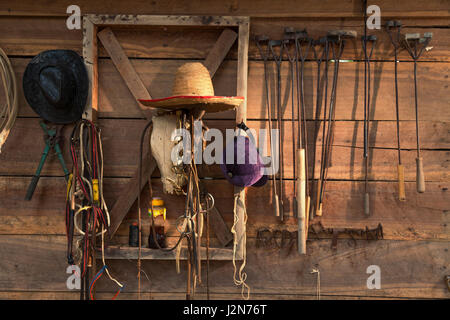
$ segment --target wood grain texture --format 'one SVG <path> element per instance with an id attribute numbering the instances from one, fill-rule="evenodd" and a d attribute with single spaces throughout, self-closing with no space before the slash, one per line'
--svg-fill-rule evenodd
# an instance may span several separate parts
<path id="1" fill-rule="evenodd" d="M 111 246 L 105 249 L 105 258 L 112 260 L 138 260 L 138 248 L 131 248 L 126 245 L 124 246 Z M 177 260 L 177 255 L 176 251 L 163 251 L 146 248 L 141 248 L 141 259 L 146 260 Z M 209 260 L 217 260 L 228 261 L 232 260 L 233 252 L 231 248 L 217 248 L 211 247 L 209 250 Z M 188 253 L 187 246 L 182 246 L 180 253 L 179 260 L 188 260 Z M 206 248 L 201 246 L 199 255 L 201 260 L 206 260 Z"/>
<path id="2" fill-rule="evenodd" d="M 102 131 L 102 140 L 104 151 L 104 174 L 108 177 L 130 177 L 134 175 L 137 167 L 141 132 L 146 123 L 146 120 L 118 119 L 99 119 L 99 125 Z M 33 175 L 44 147 L 44 139 L 37 119 L 18 118 L 0 156 L 0 175 Z M 336 132 L 332 157 L 332 166 L 329 170 L 328 177 L 334 179 L 358 180 L 363 179 L 364 171 L 362 152 L 362 121 L 337 121 L 335 128 Z M 450 144 L 449 136 L 450 122 L 424 121 L 420 123 L 422 151 L 426 181 L 449 181 L 448 168 L 449 164 Z M 370 123 L 370 141 L 372 148 L 369 156 L 370 164 L 369 179 L 397 181 L 396 167 L 397 163 L 396 138 L 396 126 L 394 121 L 378 121 Z M 415 122 L 405 120 L 401 125 L 402 160 L 405 166 L 405 181 L 415 181 Z M 290 121 L 284 121 L 285 129 L 284 144 L 285 178 L 292 178 L 292 138 Z M 42 175 L 62 176 L 62 170 L 54 154 L 50 154 L 42 171 Z M 218 165 L 201 165 L 199 175 L 219 178 L 223 177 Z M 65 138 L 62 143 L 63 155 L 67 165 L 71 166 L 68 144 L 68 140 L 71 132 L 71 125 L 62 130 Z M 223 131 L 234 127 L 234 121 L 208 120 L 205 124 L 210 128 L 216 128 Z M 247 125 L 256 130 L 267 128 L 268 124 L 264 121 L 248 121 Z M 317 141 L 316 160 L 316 170 L 319 170 L 322 137 L 320 133 Z M 314 122 L 308 121 L 308 136 L 313 138 Z M 312 159 L 313 149 L 311 140 L 308 159 Z M 149 147 L 144 143 L 144 154 Z M 153 176 L 160 176 L 157 172 Z"/>
<path id="3" fill-rule="evenodd" d="M 428 182 L 425 194 L 417 194 L 415 190 L 415 182 L 405 182 L 407 202 L 398 202 L 396 182 L 369 182 L 369 190 L 373 196 L 371 200 L 372 215 L 367 219 L 363 213 L 363 182 L 327 181 L 322 222 L 326 228 L 363 228 L 368 227 L 373 228 L 382 223 L 386 239 L 410 240 L 433 239 L 449 240 L 450 230 L 448 183 Z M 1 177 L 0 182 L 0 234 L 8 235 L 19 234 L 64 234 L 64 193 L 64 179 L 43 177 L 31 202 L 23 201 L 23 195 L 30 178 L 16 177 Z M 247 205 L 248 219 L 247 232 L 249 237 L 255 237 L 258 229 L 264 227 L 293 230 L 297 229 L 297 221 L 291 217 L 282 224 L 273 214 L 271 206 L 271 183 L 261 188 L 249 188 L 247 192 Z M 230 228 L 233 221 L 233 187 L 223 180 L 205 180 L 205 185 L 215 198 L 216 205 Z M 163 198 L 166 204 L 168 215 L 168 222 L 167 226 L 169 234 L 177 235 L 173 223 L 177 217 L 183 213 L 184 203 L 182 197 L 166 195 L 162 193 L 162 183 L 155 178 L 153 182 L 154 195 Z M 113 206 L 123 188 L 129 179 L 105 179 L 105 199 L 109 207 Z M 135 203 L 125 218 L 123 225 L 117 231 L 117 235 L 128 236 L 128 224 L 137 219 L 137 208 Z M 292 202 L 293 189 L 292 182 L 288 181 L 285 186 L 285 212 L 293 213 Z M 142 195 L 143 209 L 148 201 L 148 191 L 144 189 Z M 143 219 L 143 230 L 148 230 L 149 223 L 148 219 Z"/>
<path id="4" fill-rule="evenodd" d="M 138 100 L 141 99 L 151 99 L 151 96 L 134 69 L 114 34 L 110 28 L 106 28 L 96 34 L 107 51 L 119 73 L 134 97 Z M 138 103 L 141 110 L 144 113 L 150 110 L 144 108 Z M 151 118 L 150 116 L 146 118 Z"/>
<path id="5" fill-rule="evenodd" d="M 316 276 L 309 274 L 312 268 L 319 268 L 321 275 L 321 293 L 327 295 L 339 295 L 382 297 L 448 298 L 448 292 L 442 279 L 447 272 L 449 257 L 449 253 L 445 242 L 415 241 L 385 241 L 369 242 L 362 240 L 355 243 L 346 241 L 340 242 L 336 251 L 330 250 L 330 240 L 321 240 L 308 243 L 309 253 L 302 258 L 293 251 L 289 254 L 284 250 L 265 248 L 256 248 L 254 240 L 248 242 L 248 254 L 247 265 L 248 281 L 253 293 L 260 294 L 278 293 L 281 286 L 284 294 L 301 295 L 299 294 L 314 295 L 316 287 Z M 2 290 L 19 291 L 68 292 L 66 285 L 65 236 L 20 236 L 0 236 L 0 250 L 3 258 L 0 262 Z M 185 284 L 185 270 L 178 276 L 175 271 L 175 263 L 171 261 L 157 263 L 144 261 L 142 266 L 151 281 L 142 281 L 142 291 L 147 292 L 160 292 L 183 293 Z M 223 262 L 210 262 L 210 288 L 212 292 L 235 294 L 240 290 L 234 286 L 232 279 L 232 264 Z M 128 285 L 123 293 L 136 293 L 135 263 L 109 260 L 108 265 L 111 272 Z M 367 277 L 366 268 L 373 264 L 381 267 L 381 290 L 369 290 L 366 286 Z M 100 279 L 96 286 L 98 292 L 115 292 L 115 285 L 105 277 Z M 199 286 L 198 293 L 204 293 L 205 287 Z M 282 266 L 284 272 L 278 272 Z"/>
<path id="6" fill-rule="evenodd" d="M 98 42 L 96 34 L 98 29 L 87 17 L 83 17 L 83 51 L 82 49 L 83 58 L 87 73 L 90 85 L 85 110 L 83 114 L 83 118 L 96 122 L 98 117 L 98 90 L 99 86 L 98 71 Z"/>
<path id="7" fill-rule="evenodd" d="M 113 27 L 113 31 L 128 57 L 133 58 L 139 58 L 205 59 L 223 29 L 205 27 L 200 30 L 194 27 L 158 26 L 147 27 L 143 26 L 123 27 Z M 53 49 L 70 49 L 82 54 L 82 35 L 80 30 L 68 30 L 66 26 L 66 19 L 62 17 L 1 17 L 2 27 L 3 32 L 0 36 L 0 44 L 8 55 L 17 56 L 33 56 L 44 50 Z M 286 25 L 298 29 L 307 28 L 309 35 L 315 39 L 325 35 L 329 30 L 338 29 L 348 29 L 363 33 L 362 19 L 351 19 L 347 18 L 335 19 L 300 18 L 252 18 L 250 30 L 250 35 L 265 34 L 274 39 L 282 37 Z M 449 61 L 448 51 L 450 47 L 450 30 L 442 27 L 448 25 L 448 20 L 425 20 L 418 18 L 401 19 L 404 27 L 403 33 L 426 32 L 433 32 L 433 38 L 431 42 L 432 50 L 424 56 L 424 60 L 435 61 Z M 385 30 L 381 29 L 369 32 L 377 35 L 378 39 L 373 54 L 374 60 L 393 60 L 392 46 Z M 361 41 L 349 41 L 346 45 L 343 55 L 343 59 L 362 59 Z M 249 42 L 249 60 L 261 59 L 254 41 Z M 226 55 L 228 59 L 237 59 L 237 44 Z M 412 60 L 406 50 L 401 50 L 398 57 L 402 60 Z M 103 58 L 110 56 L 103 47 L 99 45 L 99 56 Z M 314 58 L 311 51 L 309 59 Z"/>
<path id="8" fill-rule="evenodd" d="M 450 101 L 449 78 L 450 64 L 424 62 L 418 64 L 418 82 L 419 114 L 420 120 L 429 120 L 450 121 L 450 110 L 444 101 Z M 136 102 L 117 71 L 109 59 L 100 59 L 99 64 L 99 93 L 100 117 L 117 118 L 142 118 Z M 341 63 L 336 105 L 336 120 L 363 120 L 363 91 L 364 67 L 363 63 Z M 373 81 L 371 120 L 395 120 L 394 65 L 389 62 L 372 63 Z M 174 75 L 177 68 L 187 61 L 171 60 L 132 60 L 131 62 L 146 87 L 152 89 L 152 96 L 159 98 L 170 95 Z M 263 63 L 249 61 L 249 69 L 247 119 L 267 119 L 267 112 L 264 108 L 264 78 Z M 413 63 L 401 62 L 399 66 L 399 104 L 400 120 L 415 120 L 414 101 Z M 236 95 L 235 83 L 237 66 L 235 61 L 225 61 L 213 80 L 216 95 Z M 315 107 L 315 87 L 316 65 L 313 61 L 305 64 L 305 95 L 307 118 L 314 119 Z M 288 63 L 284 63 L 282 70 L 282 90 L 283 94 L 282 105 L 284 119 L 291 119 L 289 68 Z M 19 86 L 19 116 L 37 116 L 25 101 L 21 86 Z M 30 59 L 12 59 L 18 83 L 22 82 L 22 75 Z M 233 111 L 208 115 L 208 118 L 234 119 L 235 115 Z M 268 79 L 274 84 L 273 68 Z M 331 86 L 332 72 L 329 73 Z"/>
<path id="9" fill-rule="evenodd" d="M 0 299 L 5 300 L 79 300 L 79 292 L 56 292 L 34 291 L 0 291 Z M 273 293 L 267 294 L 253 293 L 250 300 L 313 300 L 317 299 L 317 295 L 299 294 L 289 294 Z M 185 300 L 185 293 L 157 292 L 151 292 L 149 293 L 141 293 L 141 298 L 144 300 Z M 406 297 L 401 298 L 395 297 L 346 296 L 330 295 L 321 295 L 321 300 L 404 300 L 410 300 Z M 210 292 L 210 300 L 237 300 L 241 299 L 240 293 L 228 293 Z M 100 300 L 109 300 L 116 294 L 112 292 L 99 292 L 97 289 L 96 298 Z M 136 294 L 134 293 L 121 293 L 115 300 L 136 300 Z M 196 295 L 196 300 L 206 300 L 207 296 L 204 292 Z"/>
<path id="10" fill-rule="evenodd" d="M 137 196 L 157 166 L 156 162 L 150 154 L 150 150 L 142 150 L 144 157 L 144 163 L 141 168 L 135 169 L 133 176 L 126 188 L 124 192 L 120 195 L 119 200 L 111 210 L 112 220 L 110 237 L 112 238 L 115 232 L 133 203 L 136 201 Z M 109 53 L 114 59 L 117 70 L 118 69 L 136 100 L 143 94 L 147 98 L 152 98 L 143 85 L 141 80 L 125 55 L 120 45 L 110 29 L 105 29 L 106 33 L 103 37 L 106 46 L 110 43 Z M 213 78 L 218 68 L 221 64 L 235 37 L 232 31 L 226 32 L 224 32 L 215 43 L 211 51 L 205 59 L 208 70 L 211 78 Z M 139 102 L 137 102 L 141 111 L 148 121 L 150 120 L 155 110 L 143 108 Z M 212 216 L 215 221 L 220 216 Z M 142 170 L 143 177 L 140 175 L 139 170 Z M 143 181 L 141 185 L 139 182 L 139 178 Z M 109 35 L 109 43 L 106 36 Z M 134 186 L 139 185 L 137 190 Z M 137 86 L 134 81 L 138 81 Z M 247 57 L 245 61 L 247 65 Z M 225 52 L 219 53 L 221 51 Z"/>
<path id="11" fill-rule="evenodd" d="M 211 3 L 207 6 L 200 0 L 186 2 L 180 1 L 149 2 L 144 0 L 134 0 L 133 5 L 118 0 L 112 1 L 97 1 L 82 0 L 78 1 L 82 13 L 102 14 L 106 12 L 110 14 L 156 14 L 169 15 L 173 14 L 196 15 L 246 15 L 254 17 L 323 17 L 327 18 L 356 17 L 361 17 L 361 3 L 357 0 L 352 0 L 343 2 L 335 0 L 322 3 L 312 0 L 307 0 L 299 3 L 294 0 L 284 0 L 275 2 L 268 0 L 253 1 L 249 0 L 241 1 L 228 0 Z M 383 17 L 401 18 L 406 17 L 419 17 L 436 18 L 449 16 L 449 5 L 438 0 L 428 0 L 425 8 L 421 0 L 403 0 L 394 2 L 387 0 L 379 0 L 377 1 L 368 1 L 368 5 L 377 4 L 383 12 Z M 49 6 L 44 6 L 34 1 L 26 0 L 14 3 L 1 3 L 0 8 L 0 15 L 43 16 L 66 16 L 66 9 L 69 4 L 65 1 L 56 2 Z"/>
<path id="12" fill-rule="evenodd" d="M 223 60 L 224 60 L 233 44 L 238 36 L 237 33 L 230 29 L 224 29 L 220 35 L 214 47 L 210 51 L 208 55 L 205 59 L 203 63 L 210 73 L 211 78 L 213 77 L 217 70 L 220 66 Z"/>
<path id="13" fill-rule="evenodd" d="M 450 230 L 448 183 L 450 115 L 448 105 L 450 30 L 448 26 L 449 4 L 441 0 L 422 1 L 418 0 L 381 1 L 367 3 L 380 5 L 383 24 L 386 19 L 400 19 L 405 27 L 403 33 L 433 31 L 432 50 L 425 52 L 418 68 L 421 145 L 423 149 L 426 183 L 426 193 L 416 193 L 413 65 L 405 50 L 400 51 L 399 81 L 402 159 L 405 165 L 406 202 L 398 202 L 393 56 L 391 45 L 384 30 L 372 31 L 378 38 L 373 57 L 373 107 L 369 139 L 371 146 L 369 180 L 371 216 L 365 217 L 363 211 L 362 129 L 364 68 L 361 62 L 342 63 L 338 89 L 336 130 L 332 162 L 326 187 L 323 216 L 319 219 L 326 228 L 372 228 L 382 223 L 386 240 L 375 242 L 338 240 L 337 251 L 331 251 L 329 236 L 318 240 L 310 235 L 306 257 L 297 256 L 295 245 L 289 256 L 274 247 L 256 248 L 256 232 L 261 228 L 296 231 L 298 222 L 290 217 L 281 224 L 271 211 L 271 182 L 261 188 L 247 188 L 248 283 L 252 288 L 252 299 L 315 299 L 316 279 L 310 272 L 313 267 L 321 270 L 322 299 L 449 298 L 443 279 L 448 273 Z M 49 157 L 43 171 L 44 175 L 31 202 L 23 202 L 23 196 L 44 146 L 37 116 L 26 103 L 22 91 L 22 75 L 31 57 L 46 49 L 71 49 L 82 55 L 82 30 L 67 30 L 66 23 L 67 0 L 48 3 L 25 0 L 0 4 L 0 45 L 10 56 L 18 79 L 20 115 L 0 157 L 0 299 L 79 299 L 79 293 L 66 290 L 64 199 L 65 182 L 54 155 Z M 227 0 L 204 5 L 203 1 L 93 1 L 79 0 L 82 13 L 188 15 L 249 15 L 251 19 L 250 35 L 267 33 L 271 38 L 280 38 L 285 26 L 303 29 L 316 38 L 333 29 L 352 29 L 362 34 L 361 0 L 316 2 L 312 1 Z M 127 188 L 136 169 L 139 134 L 145 122 L 135 101 L 103 46 L 99 44 L 99 123 L 102 129 L 105 155 L 105 196 L 110 209 Z M 204 61 L 222 31 L 223 27 L 127 27 L 112 28 L 115 35 L 146 88 L 151 88 L 156 99 L 170 93 L 175 70 L 185 61 Z M 184 299 L 186 271 L 177 276 L 173 261 L 144 262 L 144 269 L 152 282 L 145 280 L 143 299 Z M 265 128 L 263 65 L 254 43 L 249 41 L 249 58 L 247 124 L 253 128 Z M 201 175 L 215 178 L 204 181 L 229 227 L 233 220 L 233 187 L 224 180 L 218 166 L 200 166 Z M 292 212 L 292 167 L 290 125 L 290 112 L 288 63 L 284 63 L 282 73 L 286 168 L 285 211 Z M 240 299 L 240 290 L 233 285 L 231 263 L 211 262 L 211 298 L 216 299 Z M 216 94 L 235 94 L 238 47 L 235 42 L 213 80 Z M 136 266 L 133 261 L 107 261 L 113 274 L 128 285 L 118 299 L 136 299 Z M 174 220 L 183 212 L 183 198 L 163 195 L 158 169 L 153 176 L 155 195 L 163 197 L 168 207 L 168 234 L 175 236 Z M 306 64 L 306 97 L 309 137 L 314 133 L 316 64 L 309 60 Z M 234 127 L 236 113 L 229 112 L 208 116 L 207 126 L 221 130 Z M 366 267 L 373 264 L 381 266 L 382 290 L 366 290 Z M 137 218 L 137 208 L 134 202 L 111 244 L 127 242 L 129 224 Z M 109 300 L 117 289 L 105 276 L 96 286 L 96 298 Z M 360 40 L 346 43 L 343 59 L 361 61 Z M 205 288 L 200 286 L 197 299 L 206 299 Z M 145 187 L 142 193 L 143 204 L 149 201 Z M 144 218 L 143 229 L 148 230 L 149 220 Z M 211 242 L 214 247 L 219 242 L 212 236 Z M 274 81 L 272 68 L 270 82 Z"/>

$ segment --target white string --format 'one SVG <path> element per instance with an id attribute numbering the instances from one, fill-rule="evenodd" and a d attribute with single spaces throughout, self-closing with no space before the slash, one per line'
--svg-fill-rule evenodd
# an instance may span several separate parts
<path id="1" fill-rule="evenodd" d="M 0 47 L 0 73 L 2 81 L 5 94 L 6 102 L 4 107 L 0 109 L 0 153 L 3 145 L 6 141 L 11 129 L 15 122 L 17 116 L 18 110 L 17 84 L 15 74 L 9 59 L 4 51 Z"/>
<path id="2" fill-rule="evenodd" d="M 238 278 L 236 276 L 237 271 L 236 260 L 236 253 L 238 241 L 236 231 L 236 226 L 239 220 L 236 209 L 237 207 L 237 203 L 240 199 L 240 194 L 236 194 L 234 200 L 234 222 L 231 231 L 234 236 L 233 247 L 233 256 L 232 260 L 234 269 L 233 278 L 234 284 L 237 286 L 241 286 L 241 295 L 244 300 L 248 300 L 250 297 L 250 287 L 246 284 L 247 274 L 244 270 L 246 263 L 246 232 L 245 228 L 247 221 L 247 214 L 245 206 L 241 206 L 244 208 L 244 222 L 243 220 L 244 229 L 241 240 L 242 242 L 242 263 L 239 269 Z M 247 290 L 247 296 L 244 295 L 245 290 Z"/>
<path id="3" fill-rule="evenodd" d="M 106 230 L 103 225 L 102 227 L 101 240 L 102 254 L 102 258 L 103 266 L 105 266 L 105 270 L 109 278 L 114 282 L 121 288 L 123 288 L 123 285 L 117 280 L 110 275 L 108 268 L 105 263 L 104 246 L 104 235 L 106 231 Z"/>

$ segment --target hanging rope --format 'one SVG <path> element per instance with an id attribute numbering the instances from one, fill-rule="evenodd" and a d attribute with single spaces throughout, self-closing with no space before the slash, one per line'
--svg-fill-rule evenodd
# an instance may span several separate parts
<path id="1" fill-rule="evenodd" d="M 1 149 L 6 140 L 15 121 L 18 112 L 18 108 L 17 85 L 15 74 L 10 61 L 7 56 L 5 52 L 0 48 L 0 72 L 2 83 L 2 87 L 5 94 L 6 101 L 4 106 L 0 107 L 0 152 L 1 154 Z"/>
<path id="2" fill-rule="evenodd" d="M 72 175 L 69 179 L 66 207 L 66 228 L 68 243 L 67 251 L 68 263 L 73 264 L 72 246 L 74 229 L 82 236 L 81 247 L 81 259 L 80 263 L 82 271 L 81 277 L 87 281 L 89 262 L 94 255 L 96 237 L 101 236 L 102 262 L 103 266 L 94 277 L 87 289 L 87 282 L 84 290 L 87 290 L 86 295 L 89 299 L 94 300 L 93 289 L 97 280 L 105 273 L 120 288 L 113 299 L 122 291 L 124 286 L 111 275 L 105 262 L 104 250 L 105 236 L 110 225 L 110 215 L 103 194 L 103 154 L 100 129 L 91 121 L 82 119 L 76 124 L 72 132 L 70 148 L 73 165 Z"/>
<path id="3" fill-rule="evenodd" d="M 236 194 L 234 200 L 234 222 L 231 231 L 234 236 L 233 247 L 233 257 L 232 259 L 234 271 L 233 275 L 233 279 L 236 286 L 241 286 L 241 295 L 244 300 L 248 300 L 250 297 L 250 287 L 246 284 L 247 274 L 244 270 L 246 263 L 246 232 L 244 231 L 241 238 L 242 239 L 237 239 L 236 227 L 238 223 L 239 219 L 236 210 L 238 201 L 241 201 L 240 194 Z M 242 241 L 242 263 L 239 269 L 239 272 L 237 272 L 236 257 L 237 245 L 239 241 Z M 246 225 L 247 221 L 247 213 L 244 205 L 244 220 L 243 224 Z M 244 295 L 245 290 L 247 290 L 247 296 Z"/>

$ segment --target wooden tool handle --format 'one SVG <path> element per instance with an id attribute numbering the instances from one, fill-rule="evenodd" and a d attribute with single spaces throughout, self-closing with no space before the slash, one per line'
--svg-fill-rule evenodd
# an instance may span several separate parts
<path id="1" fill-rule="evenodd" d="M 398 166 L 398 184 L 399 200 L 401 201 L 405 201 L 406 199 L 405 191 L 404 174 L 404 166 L 400 164 Z"/>
<path id="2" fill-rule="evenodd" d="M 319 206 L 317 210 L 316 208 L 316 216 L 322 216 L 322 203 L 319 203 Z"/>
<path id="3" fill-rule="evenodd" d="M 369 193 L 366 192 L 365 194 L 364 201 L 364 212 L 366 216 L 369 216 L 370 214 L 370 204 Z"/>
<path id="4" fill-rule="evenodd" d="M 305 236 L 305 240 L 307 240 L 308 236 L 308 232 L 310 217 L 310 208 L 311 200 L 310 196 L 307 196 L 306 199 L 306 212 L 305 217 L 306 221 Z"/>
<path id="5" fill-rule="evenodd" d="M 279 199 L 278 195 L 274 195 L 274 209 L 275 215 L 276 217 L 280 217 L 280 210 Z"/>
<path id="6" fill-rule="evenodd" d="M 321 184 L 321 180 L 318 180 L 317 190 L 316 195 L 316 202 L 315 215 L 318 216 L 322 216 L 322 205 L 320 201 L 320 194 Z"/>
<path id="7" fill-rule="evenodd" d="M 416 182 L 417 192 L 421 193 L 425 192 L 425 180 L 423 168 L 423 158 L 421 157 L 420 157 L 416 158 L 417 171 L 416 174 Z"/>
<path id="8" fill-rule="evenodd" d="M 306 254 L 306 191 L 305 168 L 305 149 L 297 149 L 298 163 L 297 193 L 298 209 L 297 211 L 298 215 L 298 250 L 299 254 Z"/>

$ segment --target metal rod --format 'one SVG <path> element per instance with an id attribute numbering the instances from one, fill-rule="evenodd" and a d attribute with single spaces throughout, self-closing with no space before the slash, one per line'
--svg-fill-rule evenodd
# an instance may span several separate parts
<path id="1" fill-rule="evenodd" d="M 325 164 L 325 159 L 326 147 L 325 143 L 326 133 L 327 113 L 328 99 L 328 83 L 329 57 L 328 59 L 329 54 L 330 44 L 328 38 L 326 38 L 326 47 L 325 68 L 324 72 L 325 82 L 324 101 L 323 122 L 322 133 L 321 156 L 321 164 L 319 178 L 319 182 L 317 192 L 316 215 L 321 217 L 322 213 L 322 195 L 323 189 L 322 187 L 324 178 Z"/>
<path id="2" fill-rule="evenodd" d="M 368 160 L 369 144 L 368 138 L 370 119 L 370 92 L 371 88 L 370 83 L 371 76 L 370 61 L 373 51 L 375 45 L 376 37 L 374 36 L 364 36 L 362 39 L 362 45 L 364 53 L 365 63 L 364 90 L 364 152 L 365 173 L 364 184 L 364 212 L 366 216 L 370 214 L 369 202 L 368 179 L 368 170 L 369 164 Z M 370 43 L 371 45 L 370 52 L 368 52 L 367 44 Z"/>
<path id="3" fill-rule="evenodd" d="M 264 62 L 264 78 L 265 84 L 266 100 L 268 116 L 269 135 L 269 139 L 271 154 L 272 183 L 273 193 L 273 204 L 274 208 L 275 216 L 279 216 L 278 194 L 277 191 L 276 176 L 274 168 L 274 161 L 275 157 L 274 152 L 276 152 L 273 145 L 272 136 L 272 114 L 270 94 L 269 90 L 268 71 L 268 65 L 267 67 L 268 60 L 270 53 L 270 49 L 267 43 L 267 51 L 265 54 L 261 46 L 261 42 L 268 42 L 268 38 L 265 36 L 258 36 L 255 40 L 261 56 Z"/>
<path id="4" fill-rule="evenodd" d="M 399 107 L 398 90 L 398 49 L 400 48 L 401 40 L 400 41 L 401 21 L 387 21 L 386 26 L 387 32 L 394 48 L 394 74 L 395 96 L 396 117 L 397 143 L 398 165 L 397 164 L 398 178 L 398 196 L 400 201 L 405 201 L 406 199 L 404 181 L 404 170 L 401 159 L 400 131 Z M 393 32 L 395 32 L 395 38 L 394 36 Z M 395 29 L 395 31 L 392 30 Z"/>
<path id="5" fill-rule="evenodd" d="M 326 38 L 322 38 L 314 42 L 312 47 L 315 60 L 317 64 L 316 94 L 316 104 L 315 119 L 314 142 L 314 146 L 312 164 L 312 177 L 313 183 L 315 180 L 315 208 L 311 212 L 311 218 L 313 217 L 313 213 L 317 213 L 319 206 L 319 192 L 321 176 L 319 172 L 319 177 L 316 182 L 315 175 L 316 160 L 317 140 L 320 128 L 320 120 L 321 104 L 322 100 L 320 84 L 321 68 L 321 64 L 324 59 L 327 64 L 328 56 L 328 42 Z M 317 53 L 316 48 L 317 45 L 321 46 L 323 44 L 324 46 L 320 55 Z"/>
<path id="6" fill-rule="evenodd" d="M 308 144 L 307 133 L 306 110 L 305 98 L 304 89 L 304 65 L 310 48 L 312 44 L 311 38 L 308 38 L 305 30 L 295 33 L 295 40 L 297 55 L 300 59 L 301 64 L 300 67 L 300 105 L 298 111 L 298 121 L 299 141 L 303 135 L 304 160 L 305 162 L 301 168 L 304 168 L 305 172 L 304 174 L 305 184 L 305 216 L 309 218 L 310 204 L 310 199 L 309 182 L 308 173 L 309 169 L 308 160 Z M 302 43 L 306 44 L 305 48 L 302 47 Z M 300 149 L 302 149 L 300 144 Z M 302 127 L 301 122 L 303 125 Z"/>
<path id="7" fill-rule="evenodd" d="M 282 120 L 281 99 L 281 68 L 283 53 L 283 46 L 281 40 L 271 40 L 268 44 L 271 52 L 273 60 L 276 64 L 277 82 L 276 81 L 277 87 L 276 93 L 277 101 L 277 120 L 279 133 L 278 138 L 278 146 L 279 162 L 280 166 L 279 171 L 279 216 L 282 222 L 284 218 L 283 193 L 283 178 L 284 174 L 283 147 L 283 139 L 284 133 Z M 277 55 L 274 49 L 275 46 L 280 46 L 279 55 Z"/>
<path id="8" fill-rule="evenodd" d="M 301 43 L 298 42 L 298 46 L 297 49 L 299 53 L 301 60 L 300 83 L 301 103 L 302 118 L 303 126 L 303 140 L 305 152 L 305 167 L 306 191 L 306 195 L 309 196 L 308 177 L 308 148 L 307 137 L 306 108 L 305 104 L 304 83 L 304 65 L 312 42 L 311 39 L 307 39 L 306 42 L 307 46 L 304 52 L 302 49 Z"/>
<path id="9" fill-rule="evenodd" d="M 425 192 L 425 181 L 423 169 L 423 160 L 420 154 L 419 131 L 419 127 L 418 94 L 417 71 L 417 62 L 430 41 L 432 37 L 432 33 L 425 33 L 424 38 L 420 38 L 420 34 L 405 34 L 405 46 L 410 55 L 414 61 L 414 86 L 415 96 L 416 138 L 417 147 L 416 170 L 416 184 L 417 192 L 421 193 Z M 409 41 L 414 41 L 414 48 L 411 48 Z M 418 48 L 418 43 L 422 44 L 420 48 Z"/>
<path id="10" fill-rule="evenodd" d="M 320 195 L 319 201 L 322 205 L 324 191 L 327 178 L 328 167 L 330 166 L 330 162 L 335 121 L 335 108 L 338 76 L 339 72 L 339 64 L 345 45 L 345 38 L 352 38 L 356 37 L 356 31 L 345 31 L 339 30 L 337 31 L 332 31 L 328 33 L 332 55 L 335 64 L 334 69 L 332 86 L 330 100 L 329 114 L 327 126 L 326 141 L 324 146 L 325 150 L 323 154 L 324 159 L 322 167 L 323 171 L 322 176 L 322 181 L 319 195 Z"/>
<path id="11" fill-rule="evenodd" d="M 292 54 L 290 54 L 288 46 L 289 42 L 290 42 L 288 38 L 283 43 L 289 63 L 290 67 L 291 79 L 291 121 L 292 143 L 292 150 L 293 172 L 293 205 L 294 217 L 298 216 L 297 210 L 296 183 L 296 150 L 295 127 L 295 104 L 294 99 L 295 93 L 294 95 L 295 90 L 294 88 L 295 84 L 295 80 L 294 76 L 295 72 L 295 62 L 297 59 L 297 50 Z M 288 37 L 291 32 L 286 32 L 286 37 Z"/>

